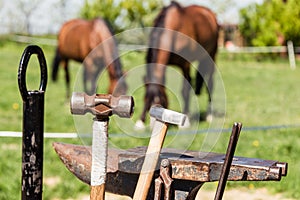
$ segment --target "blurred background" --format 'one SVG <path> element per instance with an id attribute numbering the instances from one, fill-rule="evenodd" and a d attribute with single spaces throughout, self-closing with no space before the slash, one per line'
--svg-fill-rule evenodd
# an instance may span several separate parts
<path id="1" fill-rule="evenodd" d="M 235 120 L 244 124 L 235 155 L 270 160 L 277 160 L 289 163 L 288 175 L 279 182 L 228 182 L 226 189 L 235 191 L 235 196 L 239 199 L 239 195 L 245 192 L 250 199 L 258 199 L 250 195 L 258 191 L 268 194 L 260 199 L 300 199 L 299 167 L 300 141 L 300 107 L 298 101 L 300 97 L 299 82 L 300 72 L 299 67 L 300 39 L 300 2 L 296 0 L 198 0 L 188 1 L 180 0 L 181 5 L 196 4 L 206 6 L 216 13 L 220 27 L 219 47 L 216 64 L 224 85 L 226 97 L 226 110 L 225 117 L 224 130 L 229 130 Z M 121 33 L 126 30 L 152 26 L 154 19 L 164 6 L 171 1 L 147 0 L 13 0 L 8 1 L 0 0 L 0 136 L 0 199 L 21 199 L 21 142 L 20 133 L 22 129 L 22 103 L 17 84 L 17 74 L 20 58 L 25 47 L 30 44 L 39 45 L 43 50 L 47 60 L 49 75 L 57 43 L 57 34 L 63 23 L 74 18 L 85 18 L 90 19 L 99 16 L 109 21 L 115 33 Z M 48 79 L 45 110 L 45 133 L 62 133 L 60 138 L 45 138 L 44 153 L 44 199 L 84 199 L 89 193 L 89 186 L 81 182 L 68 172 L 55 153 L 51 145 L 55 141 L 78 144 L 84 143 L 80 137 L 66 138 L 62 136 L 77 132 L 73 118 L 70 114 L 68 101 L 65 97 L 66 92 L 63 73 L 61 69 L 57 84 Z M 124 138 L 120 129 L 112 123 L 110 129 L 110 144 L 123 149 L 148 145 L 148 138 Z M 130 71 L 134 67 L 145 63 L 145 52 L 135 51 L 121 56 L 125 71 Z M 198 133 L 192 133 L 189 150 L 201 150 L 205 134 L 199 134 L 209 127 L 209 122 L 200 122 Z M 231 131 L 223 131 L 217 139 L 213 152 L 225 153 Z M 30 88 L 36 88 L 39 82 L 39 72 L 29 66 L 27 82 Z M 71 85 L 76 81 L 77 74 L 81 67 L 80 63 L 72 61 L 70 65 Z M 143 87 L 135 98 L 137 103 L 135 120 L 139 117 L 143 103 Z M 204 190 L 214 193 L 217 185 L 213 183 L 205 184 Z M 205 94 L 198 98 L 200 106 L 205 107 L 206 98 Z M 129 38 L 117 38 L 120 44 L 128 42 Z M 171 135 L 166 137 L 166 145 L 176 137 Z M 33 58 L 29 65 L 37 66 L 37 61 Z M 184 141 L 178 141 L 177 145 L 180 147 Z M 175 110 L 176 106 L 171 104 L 170 108 Z"/>

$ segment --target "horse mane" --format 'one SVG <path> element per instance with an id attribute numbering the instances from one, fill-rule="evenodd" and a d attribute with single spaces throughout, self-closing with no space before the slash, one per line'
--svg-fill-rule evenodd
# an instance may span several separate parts
<path id="1" fill-rule="evenodd" d="M 161 11 L 158 15 L 156 19 L 154 21 L 154 28 L 151 32 L 150 35 L 149 47 L 147 52 L 146 59 L 147 63 L 151 63 L 156 60 L 157 56 L 157 49 L 155 48 L 150 48 L 158 46 L 157 44 L 158 40 L 157 40 L 160 36 L 162 34 L 162 30 L 160 29 L 154 29 L 157 28 L 163 28 L 165 24 L 164 23 L 166 15 L 169 9 L 170 8 L 174 6 L 180 11 L 178 12 L 183 12 L 183 8 L 179 3 L 175 1 L 171 1 L 171 4 L 168 6 L 163 7 Z M 149 77 L 152 73 L 151 67 L 148 67 L 147 70 L 148 70 L 147 74 L 148 78 L 147 76 L 148 81 L 151 80 L 151 77 Z"/>
<path id="2" fill-rule="evenodd" d="M 108 19 L 104 18 L 97 17 L 99 18 L 96 19 L 102 19 L 105 23 L 112 35 L 116 34 L 115 33 L 115 30 L 114 30 L 112 25 Z"/>

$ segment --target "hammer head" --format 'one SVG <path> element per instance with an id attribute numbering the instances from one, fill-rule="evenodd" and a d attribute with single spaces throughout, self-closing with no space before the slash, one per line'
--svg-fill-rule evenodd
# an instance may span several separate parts
<path id="1" fill-rule="evenodd" d="M 187 117 L 185 114 L 180 113 L 170 110 L 166 109 L 156 105 L 155 105 L 153 106 L 152 106 L 149 112 L 151 117 L 154 117 L 155 119 L 165 123 L 173 124 L 181 126 L 183 126 L 185 121 Z"/>
<path id="2" fill-rule="evenodd" d="M 134 111 L 134 101 L 132 96 L 128 96 L 122 95 L 118 97 L 115 97 L 111 96 L 111 102 L 112 114 L 116 114 L 117 115 L 120 117 L 125 118 L 130 118 L 132 115 Z"/>
<path id="3" fill-rule="evenodd" d="M 77 115 L 83 115 L 89 112 L 99 117 L 107 117 L 113 115 L 111 114 L 115 114 L 120 117 L 127 118 L 131 117 L 134 111 L 134 101 L 132 96 L 128 96 L 122 95 L 118 97 L 115 97 L 109 94 L 95 94 L 91 96 L 87 95 L 88 94 L 77 92 L 73 92 L 70 105 L 71 109 L 71 113 Z"/>

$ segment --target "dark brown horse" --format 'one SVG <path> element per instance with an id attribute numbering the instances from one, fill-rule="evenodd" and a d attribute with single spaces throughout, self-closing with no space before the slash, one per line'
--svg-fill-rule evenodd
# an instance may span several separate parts
<path id="1" fill-rule="evenodd" d="M 184 7 L 173 1 L 168 7 L 164 7 L 154 22 L 154 27 L 150 35 L 149 46 L 146 59 L 147 61 L 147 72 L 145 80 L 146 85 L 145 104 L 141 117 L 141 121 L 144 122 L 146 113 L 150 108 L 152 104 L 159 104 L 164 107 L 168 107 L 168 101 L 165 90 L 165 71 L 168 64 L 179 66 L 182 70 L 183 75 L 185 79 L 183 83 L 182 93 L 185 103 L 183 112 L 188 114 L 189 106 L 189 97 L 191 80 L 190 71 L 190 64 L 194 61 L 199 61 L 196 77 L 195 88 L 195 93 L 199 94 L 204 81 L 206 82 L 209 96 L 209 103 L 211 103 L 213 87 L 213 81 L 214 65 L 213 61 L 217 52 L 218 31 L 219 27 L 214 13 L 205 7 L 193 5 L 188 7 Z M 208 108 L 208 114 L 211 108 Z"/>
<path id="2" fill-rule="evenodd" d="M 117 95 L 126 93 L 127 87 L 123 78 L 120 78 L 123 76 L 122 67 L 119 59 L 119 55 L 116 42 L 109 27 L 105 21 L 99 18 L 90 21 L 79 19 L 70 20 L 63 25 L 58 36 L 58 45 L 53 63 L 52 74 L 52 79 L 55 81 L 57 77 L 59 65 L 62 61 L 64 63 L 64 67 L 67 89 L 67 97 L 70 93 L 70 78 L 68 66 L 68 61 L 71 59 L 79 62 L 83 62 L 84 69 L 83 78 L 84 89 L 88 94 L 92 94 L 96 92 L 96 83 L 98 76 L 103 69 L 107 67 L 110 79 L 110 85 L 108 91 L 111 95 L 113 92 Z"/>

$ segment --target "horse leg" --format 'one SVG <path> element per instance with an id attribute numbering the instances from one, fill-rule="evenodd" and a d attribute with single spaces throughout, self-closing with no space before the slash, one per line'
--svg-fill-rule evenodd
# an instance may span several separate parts
<path id="1" fill-rule="evenodd" d="M 104 64 L 102 58 L 98 58 L 93 54 L 92 54 L 87 57 L 86 58 L 83 64 L 84 69 L 83 74 L 83 82 L 84 90 L 88 95 L 92 95 L 96 93 L 97 85 L 97 81 L 100 73 L 103 69 Z"/>
<path id="2" fill-rule="evenodd" d="M 183 74 L 184 75 L 182 91 L 181 91 L 184 101 L 184 106 L 183 113 L 188 114 L 189 112 L 190 95 L 191 85 L 190 69 L 190 65 L 187 61 L 183 66 L 182 68 Z M 182 126 L 184 127 L 188 127 L 190 126 L 190 122 L 186 120 L 185 125 Z"/>
<path id="3" fill-rule="evenodd" d="M 55 81 L 57 80 L 58 71 L 60 62 L 62 61 L 62 58 L 59 52 L 58 47 L 55 52 L 55 56 L 52 63 L 52 80 Z"/>
<path id="4" fill-rule="evenodd" d="M 83 63 L 83 90 L 89 95 L 90 95 L 94 94 L 93 83 L 94 78 L 93 71 L 94 67 L 95 67 L 93 59 L 94 59 L 92 55 L 88 56 L 87 56 Z M 95 76 L 97 76 L 96 74 Z"/>
<path id="5" fill-rule="evenodd" d="M 102 71 L 100 67 L 98 67 L 95 69 L 96 71 L 90 74 L 91 87 L 90 94 L 95 94 L 97 89 L 97 80 L 101 71 Z M 94 65 L 97 66 L 103 66 L 101 65 Z"/>
<path id="6" fill-rule="evenodd" d="M 152 102 L 145 102 L 143 111 L 142 112 L 140 119 L 144 124 L 146 120 L 146 116 L 147 112 L 148 111 L 150 110 L 150 106 L 148 105 L 152 105 L 150 103 Z"/>
<path id="7" fill-rule="evenodd" d="M 214 68 L 214 63 L 210 56 L 206 56 L 205 58 L 201 60 L 199 65 L 198 70 L 200 73 L 200 77 L 201 75 L 203 80 L 205 76 L 206 86 L 206 87 L 208 94 L 208 103 L 206 113 L 206 121 L 210 122 L 211 120 L 212 122 L 212 97 L 214 84 L 213 80 Z"/>
<path id="8" fill-rule="evenodd" d="M 190 91 L 191 87 L 190 85 L 191 83 L 190 71 L 190 67 L 189 63 L 186 63 L 182 69 L 183 71 L 183 75 L 184 75 L 182 91 L 181 91 L 183 98 L 185 102 L 184 106 L 183 113 L 188 114 L 189 110 Z"/>
<path id="9" fill-rule="evenodd" d="M 208 76 L 207 91 L 208 89 L 208 104 L 206 117 L 206 121 L 211 122 L 212 120 L 213 114 L 212 97 L 213 90 L 214 84 L 213 76 L 214 72 L 214 66 L 211 66 Z"/>
<path id="10" fill-rule="evenodd" d="M 203 74 L 201 74 L 198 70 L 196 73 L 196 80 L 195 89 L 195 93 L 196 95 L 200 95 L 201 93 L 201 89 L 203 85 L 204 81 Z"/>
<path id="11" fill-rule="evenodd" d="M 88 85 L 89 79 L 90 81 L 89 74 L 87 68 L 87 67 L 84 63 L 83 76 L 83 88 L 85 92 L 89 95 L 91 95 L 91 94 L 88 88 L 89 88 Z"/>
<path id="12" fill-rule="evenodd" d="M 204 81 L 205 82 L 207 91 L 208 93 L 208 103 L 206 113 L 206 121 L 211 121 L 212 119 L 212 103 L 213 83 L 214 63 L 211 58 L 212 57 L 207 56 L 198 61 L 200 62 L 199 63 L 198 68 L 196 75 L 196 87 L 195 92 L 198 96 L 201 92 L 201 89 L 203 85 Z"/>
<path id="13" fill-rule="evenodd" d="M 84 65 L 83 74 L 83 91 L 85 91 L 86 93 L 87 89 L 87 77 L 85 76 L 87 76 L 86 72 L 87 73 Z"/>
<path id="14" fill-rule="evenodd" d="M 66 98 L 68 99 L 70 96 L 70 78 L 68 66 L 68 59 L 64 59 L 64 68 L 65 72 L 66 88 L 67 92 L 66 93 Z"/>
<path id="15" fill-rule="evenodd" d="M 93 93 L 92 89 L 92 84 L 93 76 L 90 75 L 94 74 L 92 72 L 93 67 L 94 69 L 94 65 L 92 56 L 87 56 L 83 63 L 83 89 L 88 95 L 92 95 Z"/>
<path id="16" fill-rule="evenodd" d="M 144 130 L 145 128 L 146 114 L 149 109 L 150 111 L 150 107 L 151 103 L 148 98 L 145 98 L 144 106 L 140 119 L 136 121 L 134 129 L 138 131 L 140 130 Z"/>

